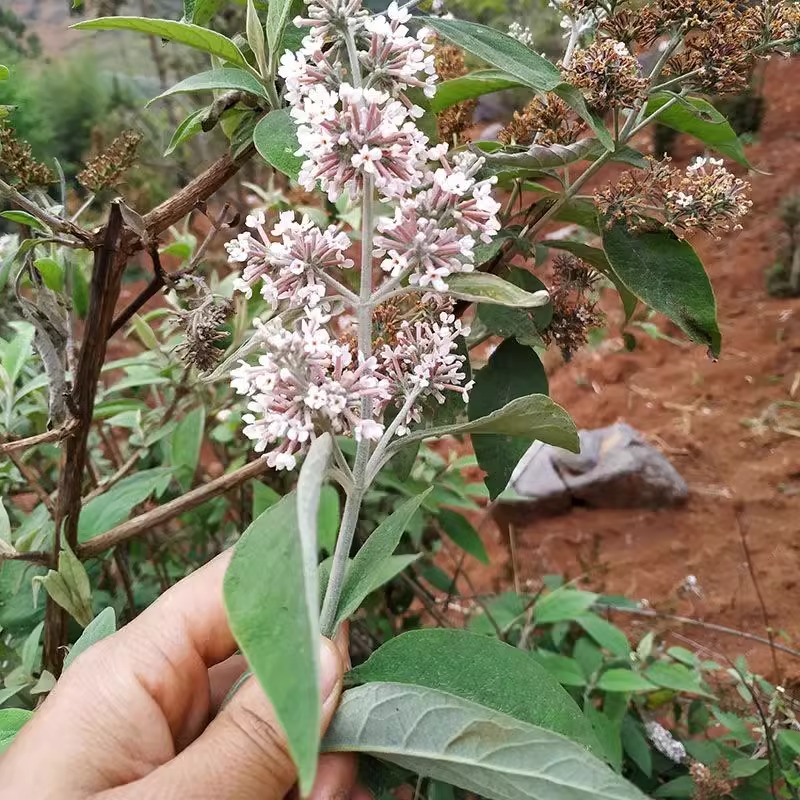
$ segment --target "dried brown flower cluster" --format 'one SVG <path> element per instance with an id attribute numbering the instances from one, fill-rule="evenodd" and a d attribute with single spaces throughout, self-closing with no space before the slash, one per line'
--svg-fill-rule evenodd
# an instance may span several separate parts
<path id="1" fill-rule="evenodd" d="M 597 28 L 601 35 L 625 44 L 631 49 L 635 43 L 644 46 L 651 43 L 658 35 L 657 18 L 649 6 L 635 11 L 621 10 L 613 16 L 604 19 Z"/>
<path id="2" fill-rule="evenodd" d="M 557 144 L 567 145 L 575 142 L 583 128 L 583 124 L 565 102 L 555 94 L 549 93 L 542 97 L 538 96 L 528 103 L 520 113 L 515 111 L 512 119 L 499 134 L 498 138 L 504 144 L 509 145 L 514 144 L 528 146 L 534 142 L 546 146 Z"/>
<path id="3" fill-rule="evenodd" d="M 728 0 L 661 0 L 657 14 L 660 30 L 677 29 L 686 31 L 687 37 L 682 51 L 670 58 L 664 70 L 665 77 L 670 78 L 691 73 L 691 78 L 683 84 L 699 90 L 717 94 L 738 92 L 746 87 L 757 58 L 767 56 L 770 50 L 780 49 L 780 43 L 795 40 L 800 30 L 800 9 L 795 3 L 766 0 L 741 8 Z"/>
<path id="4" fill-rule="evenodd" d="M 0 176 L 20 190 L 25 190 L 33 186 L 44 186 L 53 182 L 55 178 L 51 170 L 44 164 L 33 157 L 30 145 L 17 139 L 14 131 L 9 125 L 0 123 Z"/>
<path id="5" fill-rule="evenodd" d="M 735 786 L 735 782 L 725 778 L 729 768 L 728 762 L 722 758 L 712 769 L 699 762 L 693 762 L 690 766 L 689 771 L 695 786 L 693 800 L 719 800 L 729 797 Z"/>
<path id="6" fill-rule="evenodd" d="M 563 70 L 564 79 L 582 92 L 589 106 L 599 113 L 604 113 L 613 108 L 627 108 L 634 107 L 645 98 L 648 87 L 648 81 L 641 73 L 638 61 L 630 52 L 624 43 L 607 39 L 599 39 L 587 47 L 576 51 L 568 68 Z"/>
<path id="7" fill-rule="evenodd" d="M 595 200 L 601 213 L 611 225 L 615 220 L 623 220 L 632 227 L 647 226 L 654 216 L 659 216 L 664 225 L 679 235 L 699 230 L 711 233 L 741 228 L 739 221 L 749 210 L 753 203 L 747 198 L 748 183 L 736 177 L 724 167 L 722 160 L 698 158 L 683 171 L 671 167 L 669 157 L 659 161 L 651 159 L 647 170 L 623 173 L 615 182 L 596 193 Z"/>
<path id="8" fill-rule="evenodd" d="M 471 99 L 462 102 L 448 108 L 439 113 L 437 120 L 438 136 L 440 141 L 455 144 L 462 141 L 462 133 L 471 126 L 475 109 L 477 105 L 477 100 Z M 436 71 L 442 81 L 464 76 L 468 71 L 462 50 L 454 45 L 437 42 L 434 52 Z"/>
<path id="9" fill-rule="evenodd" d="M 590 296 L 597 281 L 597 275 L 587 264 L 576 257 L 568 254 L 560 254 L 553 260 L 553 285 L 550 292 L 553 309 L 552 321 L 543 335 L 544 342 L 558 347 L 565 361 L 569 361 L 577 350 L 587 343 L 589 331 L 601 325 L 605 319 Z"/>
<path id="10" fill-rule="evenodd" d="M 78 182 L 87 190 L 95 192 L 114 186 L 133 165 L 136 159 L 138 147 L 143 137 L 138 132 L 127 130 L 113 140 L 109 146 L 87 163 L 84 169 L 77 176 Z"/>
<path id="11" fill-rule="evenodd" d="M 210 371 L 219 361 L 223 351 L 216 345 L 228 335 L 221 327 L 226 321 L 231 311 L 231 304 L 228 299 L 214 297 L 200 279 L 194 279 L 198 290 L 198 298 L 189 301 L 187 309 L 178 311 L 171 321 L 183 330 L 185 338 L 176 349 L 176 353 L 186 365 L 195 367 L 202 372 Z"/>

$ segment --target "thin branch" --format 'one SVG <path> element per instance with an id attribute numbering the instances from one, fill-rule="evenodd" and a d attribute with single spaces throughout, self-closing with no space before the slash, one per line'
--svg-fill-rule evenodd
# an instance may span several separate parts
<path id="1" fill-rule="evenodd" d="M 53 232 L 68 234 L 73 236 L 87 244 L 92 244 L 96 238 L 92 233 L 69 221 L 56 216 L 47 211 L 26 197 L 8 183 L 0 179 L 0 197 L 5 196 L 14 204 L 49 227 Z"/>
<path id="2" fill-rule="evenodd" d="M 11 440 L 0 443 L 0 455 L 4 455 L 14 451 L 27 449 L 37 446 L 41 444 L 59 442 L 71 436 L 76 430 L 78 426 L 77 420 L 72 419 L 62 426 L 56 429 L 21 439 Z"/>
<path id="3" fill-rule="evenodd" d="M 654 619 L 662 619 L 674 621 L 682 624 L 694 626 L 719 633 L 733 636 L 765 645 L 797 658 L 800 658 L 800 651 L 770 640 L 761 636 L 718 624 L 683 616 L 671 614 L 650 609 L 617 606 L 603 603 L 594 603 L 595 607 L 612 612 L 621 612 Z"/>
<path id="4" fill-rule="evenodd" d="M 269 468 L 265 459 L 260 458 L 232 472 L 222 476 L 175 499 L 123 523 L 77 547 L 77 555 L 82 559 L 94 557 L 128 540 L 151 532 L 154 528 L 207 501 L 224 493 L 261 474 Z"/>

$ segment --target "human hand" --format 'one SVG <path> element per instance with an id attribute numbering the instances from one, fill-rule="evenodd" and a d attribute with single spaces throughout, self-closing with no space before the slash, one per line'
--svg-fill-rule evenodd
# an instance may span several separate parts
<path id="1" fill-rule="evenodd" d="M 268 701 L 254 678 L 248 679 L 222 709 L 223 699 L 246 668 L 229 628 L 222 600 L 223 577 L 231 556 L 227 552 L 173 587 L 131 623 L 79 656 L 0 761 L 0 799 L 5 800 L 85 800 L 139 800 L 180 798 L 184 800 L 281 800 L 295 785 L 296 773 Z M 356 772 L 355 756 L 332 754 L 322 756 L 311 800 L 338 800 L 352 796 Z M 342 676 L 347 657 L 346 642 L 321 639 L 322 733 L 334 714 L 342 688 Z"/>

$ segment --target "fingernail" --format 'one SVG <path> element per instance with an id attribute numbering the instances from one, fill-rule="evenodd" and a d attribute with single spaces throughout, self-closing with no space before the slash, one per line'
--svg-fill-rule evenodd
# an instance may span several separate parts
<path id="1" fill-rule="evenodd" d="M 320 648 L 320 685 L 323 702 L 331 696 L 341 679 L 341 660 L 336 646 L 326 638 L 322 638 Z"/>

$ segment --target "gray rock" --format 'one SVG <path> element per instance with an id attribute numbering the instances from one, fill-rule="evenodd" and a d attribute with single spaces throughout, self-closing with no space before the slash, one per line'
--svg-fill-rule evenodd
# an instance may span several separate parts
<path id="1" fill-rule="evenodd" d="M 658 450 L 647 444 L 642 435 L 625 423 L 618 423 L 605 428 L 580 431 L 581 452 L 577 454 L 539 443 L 534 444 L 520 462 L 510 482 L 509 500 L 524 503 L 533 510 L 544 513 L 562 513 L 575 504 L 601 508 L 657 508 L 678 506 L 688 499 L 688 487 L 675 468 Z"/>

